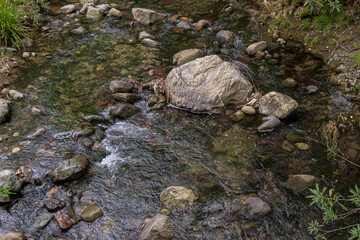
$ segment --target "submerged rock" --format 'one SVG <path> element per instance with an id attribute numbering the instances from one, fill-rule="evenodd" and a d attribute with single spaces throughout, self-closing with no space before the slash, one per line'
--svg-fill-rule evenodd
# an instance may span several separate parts
<path id="1" fill-rule="evenodd" d="M 270 206 L 263 200 L 258 196 L 255 194 L 251 194 L 243 198 L 240 204 L 241 205 L 245 208 L 243 208 L 243 213 L 251 217 L 263 217 L 270 213 L 272 210 Z"/>
<path id="2" fill-rule="evenodd" d="M 271 131 L 277 126 L 281 124 L 281 122 L 277 117 L 273 116 L 270 116 L 262 118 L 263 124 L 262 124 L 258 127 L 258 131 L 260 132 L 264 132 Z"/>
<path id="3" fill-rule="evenodd" d="M 232 45 L 234 42 L 234 37 L 233 32 L 226 30 L 223 30 L 219 31 L 216 35 L 216 39 L 217 39 L 223 44 L 228 44 Z"/>
<path id="4" fill-rule="evenodd" d="M 44 201 L 44 207 L 50 212 L 55 212 L 59 210 L 60 210 L 66 206 L 65 202 L 56 198 L 52 197 Z"/>
<path id="5" fill-rule="evenodd" d="M 256 114 L 256 109 L 254 107 L 250 106 L 243 106 L 241 109 L 241 111 L 248 115 L 252 115 Z"/>
<path id="6" fill-rule="evenodd" d="M 98 205 L 99 204 L 94 203 L 86 206 L 83 210 L 81 214 L 81 220 L 85 221 L 86 222 L 91 222 L 103 216 L 103 212 L 102 211 Z"/>
<path id="7" fill-rule="evenodd" d="M 10 116 L 10 106 L 11 102 L 4 99 L 0 98 L 0 124 L 5 122 L 6 121 L 7 121 Z"/>
<path id="8" fill-rule="evenodd" d="M 65 14 L 69 14 L 75 12 L 76 7 L 75 6 L 74 4 L 69 4 L 71 5 L 66 5 L 60 8 L 60 12 Z"/>
<path id="9" fill-rule="evenodd" d="M 266 115 L 275 116 L 281 119 L 285 118 L 296 109 L 297 109 L 299 105 L 298 105 L 297 101 L 286 95 L 278 92 L 272 92 L 268 93 L 259 99 L 259 109 L 260 113 Z"/>
<path id="10" fill-rule="evenodd" d="M 61 229 L 66 230 L 70 228 L 74 223 L 74 222 L 70 217 L 65 211 L 61 211 L 63 212 L 58 212 L 55 214 L 55 218 L 57 221 Z"/>
<path id="11" fill-rule="evenodd" d="M 194 60 L 198 58 L 203 57 L 205 54 L 203 50 L 197 49 L 185 49 L 187 50 L 183 50 L 177 53 L 173 56 L 173 64 L 179 66 Z"/>
<path id="12" fill-rule="evenodd" d="M 259 51 L 264 51 L 267 47 L 267 42 L 265 41 L 260 41 L 262 42 L 258 42 L 250 45 L 246 50 L 246 51 L 248 54 L 249 55 L 254 55 Z"/>
<path id="13" fill-rule="evenodd" d="M 203 19 L 199 21 L 195 24 L 194 25 L 195 31 L 199 31 L 209 25 L 209 21 Z"/>
<path id="14" fill-rule="evenodd" d="M 132 93 L 116 93 L 112 95 L 115 99 L 120 100 L 126 101 L 130 103 L 134 103 L 139 100 L 141 99 L 140 95 Z"/>
<path id="15" fill-rule="evenodd" d="M 130 83 L 122 80 L 114 80 L 110 82 L 110 91 L 113 93 L 121 93 L 132 92 L 134 87 L 133 84 Z"/>
<path id="16" fill-rule="evenodd" d="M 47 174 L 50 178 L 52 182 L 57 183 L 58 183 L 75 180 L 79 178 L 84 174 L 89 163 L 87 158 L 85 156 L 79 155 L 73 158 L 63 161 L 54 169 Z"/>
<path id="17" fill-rule="evenodd" d="M 24 240 L 26 239 L 24 234 L 20 232 L 10 232 L 5 234 L 0 237 L 0 240 Z"/>
<path id="18" fill-rule="evenodd" d="M 312 187 L 319 181 L 315 176 L 304 174 L 299 174 L 297 175 L 290 175 L 287 181 L 287 183 L 288 187 L 298 192 L 302 192 Z"/>
<path id="19" fill-rule="evenodd" d="M 216 112 L 220 112 L 229 104 L 238 104 L 246 100 L 252 90 L 252 85 L 243 75 L 234 64 L 224 61 L 216 55 L 199 58 L 173 69 L 167 76 L 165 85 L 168 101 L 173 104 L 179 107 L 182 107 L 201 112 L 207 111 Z"/>
<path id="20" fill-rule="evenodd" d="M 139 238 L 139 240 L 171 240 L 173 236 L 171 224 L 169 219 L 167 215 L 159 214 L 157 214 L 147 223 L 141 232 Z"/>
<path id="21" fill-rule="evenodd" d="M 186 188 L 181 186 L 171 186 L 162 191 L 160 195 L 160 200 L 166 204 L 166 205 L 177 208 L 183 208 L 181 209 L 187 208 L 193 205 L 195 200 L 197 199 L 197 197 L 192 190 Z"/>
<path id="22" fill-rule="evenodd" d="M 46 213 L 42 214 L 36 218 L 34 225 L 33 223 L 33 228 L 38 229 L 36 230 L 41 230 L 45 228 L 48 223 L 52 220 L 53 217 L 54 219 L 54 215 L 49 213 Z"/>
<path id="23" fill-rule="evenodd" d="M 230 115 L 230 119 L 234 122 L 237 122 L 242 120 L 245 116 L 245 114 L 240 110 L 239 110 L 234 113 Z"/>
<path id="24" fill-rule="evenodd" d="M 141 109 L 133 105 L 126 103 L 119 103 L 110 110 L 111 115 L 117 118 L 122 119 L 126 119 L 140 112 L 141 110 Z"/>
<path id="25" fill-rule="evenodd" d="M 134 8 L 133 7 L 132 12 L 134 19 L 142 24 L 148 25 L 151 24 L 155 23 L 159 21 L 165 20 L 167 16 L 166 14 L 158 13 L 156 11 L 148 9 L 140 8 Z"/>

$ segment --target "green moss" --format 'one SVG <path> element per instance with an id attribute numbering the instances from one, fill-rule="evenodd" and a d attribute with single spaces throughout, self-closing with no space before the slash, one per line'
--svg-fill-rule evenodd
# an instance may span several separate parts
<path id="1" fill-rule="evenodd" d="M 306 18 L 301 20 L 301 24 L 303 29 L 307 29 L 310 28 L 311 24 L 311 22 L 310 18 Z"/>
<path id="2" fill-rule="evenodd" d="M 297 17 L 300 18 L 306 17 L 311 15 L 311 10 L 308 8 L 303 8 L 302 10 L 298 12 Z"/>
<path id="3" fill-rule="evenodd" d="M 354 60 L 356 65 L 360 66 L 360 53 L 358 54 L 350 54 L 350 55 Z"/>
<path id="4" fill-rule="evenodd" d="M 331 45 L 335 45 L 336 44 L 336 40 L 332 38 L 331 37 L 328 41 L 329 44 Z"/>
<path id="5" fill-rule="evenodd" d="M 310 43 L 310 47 L 312 47 L 317 44 L 318 44 L 319 40 L 319 37 L 317 36 L 315 36 Z"/>
<path id="6" fill-rule="evenodd" d="M 269 28 L 272 32 L 273 31 L 278 27 L 274 24 L 269 24 Z"/>

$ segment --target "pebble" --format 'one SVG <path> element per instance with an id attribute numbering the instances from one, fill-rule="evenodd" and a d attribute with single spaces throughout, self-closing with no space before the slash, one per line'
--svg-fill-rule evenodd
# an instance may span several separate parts
<path id="1" fill-rule="evenodd" d="M 230 116 L 231 120 L 235 122 L 237 122 L 241 120 L 245 117 L 245 114 L 240 110 L 238 110 L 238 111 L 234 113 L 231 115 Z"/>
<path id="2" fill-rule="evenodd" d="M 256 113 L 256 109 L 251 106 L 243 106 L 241 109 L 241 111 L 245 113 L 245 114 L 252 115 Z"/>
<path id="3" fill-rule="evenodd" d="M 10 89 L 9 94 L 12 100 L 16 100 L 24 98 L 24 94 L 21 93 L 15 90 L 11 90 Z"/>
<path id="4" fill-rule="evenodd" d="M 118 18 L 122 16 L 122 13 L 118 10 L 114 8 L 111 8 L 109 12 L 109 16 L 113 17 L 117 17 Z"/>
<path id="5" fill-rule="evenodd" d="M 82 27 L 81 27 L 71 30 L 71 33 L 79 35 L 84 33 L 85 31 L 86 30 Z"/>
<path id="6" fill-rule="evenodd" d="M 282 85 L 286 87 L 294 87 L 298 84 L 297 83 L 294 79 L 290 78 L 287 78 L 282 81 Z"/>
<path id="7" fill-rule="evenodd" d="M 281 124 L 281 122 L 278 117 L 273 116 L 270 116 L 262 118 L 262 120 L 264 123 L 259 126 L 258 129 L 259 132 L 264 132 L 271 131 L 277 126 Z"/>
<path id="8" fill-rule="evenodd" d="M 14 147 L 11 152 L 11 154 L 15 155 L 19 154 L 22 150 L 22 148 L 20 147 Z"/>
<path id="9" fill-rule="evenodd" d="M 23 52 L 22 57 L 22 58 L 26 58 L 30 57 L 30 53 L 28 52 Z"/>
<path id="10" fill-rule="evenodd" d="M 86 222 L 91 222 L 99 218 L 103 215 L 103 213 L 98 204 L 94 203 L 94 204 L 87 205 L 83 210 L 81 214 L 81 219 Z"/>
<path id="11" fill-rule="evenodd" d="M 309 149 L 309 145 L 305 143 L 297 143 L 295 144 L 298 149 L 301 150 L 308 150 Z"/>
<path id="12" fill-rule="evenodd" d="M 39 108 L 33 107 L 32 106 L 31 111 L 33 115 L 38 115 L 42 113 L 42 112 Z"/>
<path id="13" fill-rule="evenodd" d="M 139 33 L 139 40 L 142 40 L 146 38 L 151 38 L 151 35 L 148 33 L 144 31 L 143 31 Z"/>
<path id="14" fill-rule="evenodd" d="M 318 89 L 319 88 L 313 85 L 311 85 L 304 88 L 306 89 L 308 94 L 314 93 L 317 92 Z"/>

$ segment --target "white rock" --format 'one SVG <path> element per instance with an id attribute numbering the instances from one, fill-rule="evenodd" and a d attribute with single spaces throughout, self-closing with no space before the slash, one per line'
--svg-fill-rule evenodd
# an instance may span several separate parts
<path id="1" fill-rule="evenodd" d="M 260 51 L 264 51 L 267 47 L 267 42 L 265 41 L 260 41 L 262 42 L 258 42 L 250 45 L 246 50 L 246 51 L 248 54 L 249 55 L 255 55 L 256 53 L 256 52 Z"/>
<path id="2" fill-rule="evenodd" d="M 24 94 L 21 93 L 15 90 L 10 90 L 9 94 L 12 100 L 16 100 L 24 98 Z"/>
<path id="3" fill-rule="evenodd" d="M 121 11 L 118 10 L 114 8 L 111 8 L 109 12 L 109 16 L 118 18 L 122 16 L 122 15 Z"/>
<path id="4" fill-rule="evenodd" d="M 60 12 L 65 14 L 69 14 L 75 11 L 76 8 L 74 4 L 69 4 L 71 5 L 66 5 L 60 8 Z"/>

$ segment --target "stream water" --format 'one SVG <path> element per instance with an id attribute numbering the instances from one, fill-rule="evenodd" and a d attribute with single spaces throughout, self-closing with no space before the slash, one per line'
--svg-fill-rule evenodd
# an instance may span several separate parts
<path id="1" fill-rule="evenodd" d="M 159 198 L 161 191 L 170 186 L 185 186 L 195 191 L 199 198 L 189 211 L 179 211 L 172 214 L 170 218 L 175 239 L 293 239 L 313 239 L 306 233 L 306 224 L 319 213 L 304 196 L 288 189 L 285 182 L 289 174 L 311 174 L 323 179 L 327 184 L 335 184 L 334 168 L 326 158 L 326 147 L 319 141 L 318 130 L 322 123 L 342 112 L 344 116 L 349 114 L 351 103 L 346 96 L 329 87 L 326 81 L 328 73 L 321 61 L 309 55 L 302 49 L 293 46 L 269 48 L 271 54 L 279 54 L 280 58 L 271 63 L 251 60 L 244 52 L 247 42 L 258 39 L 260 35 L 252 30 L 249 18 L 245 11 L 235 10 L 228 12 L 224 11 L 225 2 L 214 0 L 201 1 L 179 0 L 137 0 L 130 6 L 149 8 L 172 15 L 176 14 L 197 21 L 202 18 L 212 21 L 211 28 L 199 32 L 187 31 L 183 34 L 173 32 L 174 23 L 169 22 L 148 27 L 132 23 L 131 9 L 123 10 L 123 17 L 118 20 L 107 17 L 100 21 L 89 21 L 81 17 L 68 18 L 60 15 L 47 16 L 47 22 L 37 33 L 32 51 L 37 52 L 37 57 L 27 61 L 27 67 L 18 71 L 14 88 L 26 94 L 25 100 L 13 102 L 11 121 L 1 126 L 0 169 L 12 169 L 24 165 L 33 169 L 37 184 L 27 184 L 12 204 L 5 205 L 0 210 L 0 233 L 11 231 L 22 231 L 31 239 L 137 239 L 143 221 L 147 216 L 156 214 L 163 207 Z M 208 48 L 208 54 L 215 54 L 240 66 L 247 75 L 251 75 L 256 86 L 264 92 L 274 90 L 287 94 L 299 102 L 301 108 L 273 132 L 259 134 L 256 129 L 262 121 L 260 116 L 248 116 L 239 123 L 234 123 L 224 114 L 195 114 L 170 107 L 154 111 L 146 105 L 153 94 L 150 90 L 142 90 L 141 86 L 151 80 L 147 70 L 154 69 L 160 73 L 172 70 L 172 55 L 182 49 L 195 48 Z M 54 187 L 60 190 L 58 195 L 65 199 L 73 195 L 73 204 L 76 214 L 80 214 L 84 204 L 95 200 L 104 212 L 104 216 L 92 223 L 80 222 L 63 232 L 54 218 L 43 231 L 34 229 L 33 223 L 40 214 L 47 211 L 41 205 L 47 194 Z M 135 104 L 142 109 L 141 113 L 129 119 L 111 123 L 94 125 L 84 120 L 85 116 L 101 113 L 116 102 L 108 91 L 110 80 L 124 78 L 135 83 L 143 99 Z M 91 156 L 91 166 L 85 177 L 78 181 L 62 185 L 53 185 L 43 177 L 62 160 L 70 158 L 76 154 Z M 253 219 L 242 216 L 236 211 L 240 197 L 252 193 L 257 193 L 271 205 L 273 212 L 262 218 Z M 296 150 L 290 153 L 282 149 L 282 143 L 288 134 L 295 134 L 311 148 L 305 151 Z M 219 46 L 213 42 L 219 29 L 235 31 L 235 46 Z M 146 47 L 137 42 L 138 34 L 144 30 L 152 34 L 162 45 L 156 49 Z M 301 87 L 294 89 L 284 88 L 280 82 L 287 77 L 294 77 Z M 33 139 L 26 138 L 41 126 L 47 130 L 44 134 Z M 84 130 L 94 133 L 91 137 L 95 143 L 90 149 L 81 144 L 89 139 Z M 315 85 L 320 89 L 314 94 L 307 94 L 304 86 Z M 71 34 L 70 30 L 82 26 L 87 30 L 81 35 Z M 22 146 L 22 152 L 16 155 L 8 154 L 16 146 Z M 35 116 L 30 113 L 34 106 L 42 110 L 42 114 Z M 355 134 L 347 136 L 347 141 L 355 143 L 359 136 Z M 126 8 L 130 3 L 122 1 L 116 3 Z"/>

